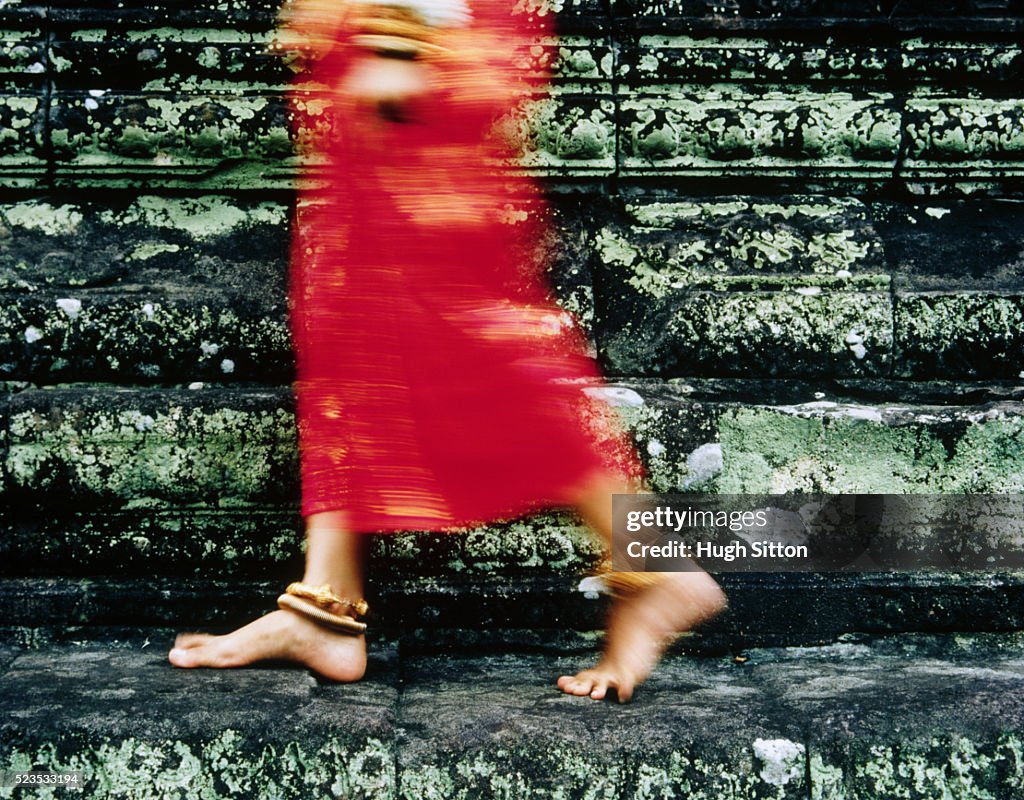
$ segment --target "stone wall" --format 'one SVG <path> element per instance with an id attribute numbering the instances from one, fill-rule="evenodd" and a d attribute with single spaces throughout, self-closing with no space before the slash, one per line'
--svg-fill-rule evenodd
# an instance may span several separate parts
<path id="1" fill-rule="evenodd" d="M 541 249 L 562 302 L 577 314 L 616 385 L 605 392 L 632 430 L 659 490 L 1009 492 L 1024 489 L 1021 407 L 1024 129 L 1024 8 L 1015 0 L 856 3 L 803 0 L 601 2 L 522 5 L 522 13 L 556 13 L 560 36 L 521 53 L 525 76 L 552 65 L 557 75 L 549 91 L 532 93 L 498 128 L 523 133 L 520 159 L 494 168 L 530 171 L 551 190 L 555 227 Z M 300 558 L 284 282 L 292 183 L 297 171 L 284 92 L 291 70 L 269 50 L 276 9 L 272 2 L 0 2 L 0 524 L 9 580 L 55 576 L 285 576 Z M 417 536 L 378 544 L 379 568 L 390 574 L 459 576 L 525 573 L 571 580 L 601 555 L 566 519 L 545 518 L 451 540 Z M 529 211 L 510 198 L 510 224 Z"/>

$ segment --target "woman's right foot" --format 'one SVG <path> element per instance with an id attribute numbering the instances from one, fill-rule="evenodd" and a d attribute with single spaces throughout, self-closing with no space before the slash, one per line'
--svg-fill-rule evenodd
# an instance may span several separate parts
<path id="1" fill-rule="evenodd" d="M 573 675 L 559 677 L 557 684 L 564 693 L 603 700 L 614 690 L 620 703 L 629 702 L 637 686 L 646 679 L 676 635 L 712 618 L 723 611 L 727 604 L 725 595 L 711 576 L 703 572 L 665 573 L 662 582 L 627 597 L 616 599 L 610 611 L 603 656 L 596 666 Z"/>
<path id="2" fill-rule="evenodd" d="M 341 682 L 354 682 L 362 679 L 366 669 L 366 650 L 365 637 L 333 632 L 294 612 L 278 609 L 229 634 L 218 636 L 202 634 L 180 634 L 168 656 L 170 663 L 180 668 L 226 668 L 239 667 L 267 660 L 283 660 L 302 664 L 323 678 Z"/>

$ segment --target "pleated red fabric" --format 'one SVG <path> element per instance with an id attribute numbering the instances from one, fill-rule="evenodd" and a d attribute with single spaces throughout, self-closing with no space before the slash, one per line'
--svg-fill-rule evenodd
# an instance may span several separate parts
<path id="1" fill-rule="evenodd" d="M 427 59 L 429 90 L 403 110 L 404 122 L 385 121 L 374 108 L 356 103 L 339 88 L 361 51 L 344 43 L 351 31 L 341 30 L 337 45 L 303 77 L 293 96 L 310 170 L 301 190 L 293 240 L 291 296 L 304 515 L 342 509 L 358 531 L 437 530 L 466 527 L 572 501 L 585 484 L 603 471 L 635 478 L 641 471 L 635 452 L 603 404 L 582 387 L 600 385 L 599 373 L 570 317 L 554 303 L 541 273 L 524 265 L 516 254 L 544 234 L 544 209 L 532 180 L 495 167 L 509 152 L 509 142 L 494 134 L 494 121 L 511 110 L 525 84 L 515 61 L 523 52 L 522 43 L 540 29 L 494 4 L 474 2 L 472 25 L 437 34 L 442 52 Z M 528 219 L 509 223 L 510 209 L 533 209 Z"/>

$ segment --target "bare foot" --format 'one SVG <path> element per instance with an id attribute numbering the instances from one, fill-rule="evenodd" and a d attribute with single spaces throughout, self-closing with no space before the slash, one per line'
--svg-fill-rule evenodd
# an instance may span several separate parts
<path id="1" fill-rule="evenodd" d="M 291 611 L 279 610 L 268 614 L 229 634 L 218 636 L 199 634 L 180 634 L 167 658 L 174 666 L 185 668 L 205 667 L 222 668 L 238 667 L 266 660 L 286 660 L 303 664 L 324 678 L 344 682 L 358 681 L 363 677 L 366 667 L 365 637 L 333 632 Z"/>
<path id="2" fill-rule="evenodd" d="M 670 573 L 664 581 L 633 596 L 616 600 L 610 612 L 603 656 L 594 668 L 581 671 L 576 676 L 561 676 L 556 684 L 565 693 L 601 700 L 614 688 L 620 703 L 628 702 L 637 686 L 648 676 L 673 638 L 679 633 L 715 616 L 726 607 L 725 595 L 709 575 L 702 572 Z"/>

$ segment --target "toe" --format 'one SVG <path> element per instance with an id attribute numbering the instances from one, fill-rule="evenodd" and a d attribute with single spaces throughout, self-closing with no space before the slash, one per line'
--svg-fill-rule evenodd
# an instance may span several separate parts
<path id="1" fill-rule="evenodd" d="M 176 649 L 189 649 L 200 645 L 208 641 L 212 638 L 209 634 L 191 633 L 183 633 L 176 636 L 174 647 Z"/>
<path id="2" fill-rule="evenodd" d="M 214 637 L 210 637 L 211 641 L 187 648 L 176 647 L 169 652 L 168 659 L 173 665 L 185 668 L 242 666 L 243 662 L 231 656 L 227 648 L 219 646 Z"/>
<path id="3" fill-rule="evenodd" d="M 598 700 L 604 699 L 607 693 L 609 686 L 612 682 L 608 676 L 602 676 L 594 681 L 594 685 L 588 695 L 593 699 Z"/>
<path id="4" fill-rule="evenodd" d="M 193 653 L 189 650 L 176 647 L 169 651 L 168 656 L 168 660 L 173 666 L 184 668 L 189 668 L 197 666 L 196 660 Z"/>
<path id="5" fill-rule="evenodd" d="M 562 676 L 558 681 L 558 687 L 564 692 L 577 696 L 584 696 L 590 693 L 593 686 L 593 679 L 585 673 L 580 673 L 575 676 Z"/>

